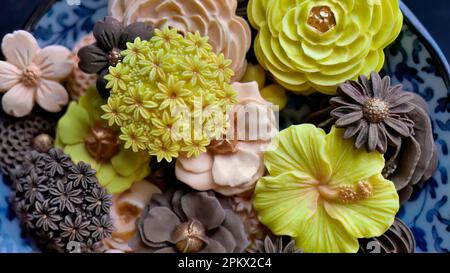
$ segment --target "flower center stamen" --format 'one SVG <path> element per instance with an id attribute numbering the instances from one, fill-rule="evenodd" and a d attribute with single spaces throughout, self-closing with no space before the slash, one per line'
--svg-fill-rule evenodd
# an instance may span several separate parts
<path id="1" fill-rule="evenodd" d="M 40 79 L 40 75 L 37 69 L 36 69 L 32 67 L 29 67 L 24 70 L 23 71 L 21 81 L 25 86 L 36 86 Z"/>
<path id="2" fill-rule="evenodd" d="M 389 116 L 389 104 L 386 102 L 378 98 L 371 98 L 366 101 L 363 106 L 363 114 L 364 116 L 369 122 L 374 123 L 379 123 Z"/>
<path id="3" fill-rule="evenodd" d="M 177 250 L 183 253 L 194 253 L 200 251 L 206 244 L 203 238 L 204 238 L 205 234 L 205 230 L 203 226 L 200 222 L 196 221 L 191 221 L 183 223 L 176 227 L 172 235 L 173 241 L 177 243 L 175 245 Z"/>
<path id="4" fill-rule="evenodd" d="M 326 6 L 316 6 L 311 9 L 309 17 L 307 21 L 307 24 L 321 33 L 325 33 L 331 29 L 336 26 L 336 21 L 335 16 L 330 7 Z"/>
<path id="5" fill-rule="evenodd" d="M 116 133 L 112 129 L 103 127 L 104 126 L 96 125 L 91 128 L 89 133 L 86 136 L 84 140 L 86 149 L 89 153 L 96 161 L 100 163 L 107 162 L 113 157 L 120 152 L 120 143 Z"/>
<path id="6" fill-rule="evenodd" d="M 355 190 L 355 187 L 350 185 L 342 185 L 335 189 L 331 189 L 325 185 L 319 185 L 318 189 L 320 197 L 324 199 L 324 200 L 337 202 L 345 204 L 351 203 L 367 199 L 371 197 L 373 193 L 373 188 L 371 184 L 367 181 L 360 181 L 357 185 Z"/>
<path id="7" fill-rule="evenodd" d="M 109 53 L 108 55 L 108 59 L 109 63 L 111 66 L 115 66 L 119 63 L 121 62 L 122 58 L 120 51 L 121 50 L 116 49 L 112 49 Z"/>

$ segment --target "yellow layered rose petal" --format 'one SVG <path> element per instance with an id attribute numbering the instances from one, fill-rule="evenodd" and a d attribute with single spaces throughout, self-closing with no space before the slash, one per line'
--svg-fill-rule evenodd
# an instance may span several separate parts
<path id="1" fill-rule="evenodd" d="M 384 55 L 383 49 L 395 40 L 401 30 L 403 19 L 397 0 L 378 0 L 372 3 L 367 1 L 307 0 L 298 1 L 288 0 L 251 0 L 248 7 L 248 11 L 250 22 L 258 31 L 254 47 L 257 59 L 264 68 L 269 71 L 277 82 L 284 87 L 290 90 L 307 94 L 313 89 L 326 94 L 335 94 L 336 86 L 349 79 L 355 79 L 361 75 L 367 75 L 372 71 L 378 71 L 383 67 Z M 312 16 L 313 9 L 324 8 L 329 9 L 328 18 L 333 17 L 335 24 L 331 25 L 324 29 L 315 29 L 309 21 Z"/>

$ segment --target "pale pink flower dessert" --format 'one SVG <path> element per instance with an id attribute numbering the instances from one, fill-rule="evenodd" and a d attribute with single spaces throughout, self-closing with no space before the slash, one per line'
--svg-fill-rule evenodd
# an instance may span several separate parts
<path id="1" fill-rule="evenodd" d="M 206 152 L 197 157 L 188 158 L 184 156 L 179 157 L 176 164 L 176 175 L 179 180 L 200 191 L 213 190 L 227 196 L 241 193 L 253 189 L 257 181 L 264 173 L 263 155 L 269 144 L 278 131 L 274 112 L 271 104 L 261 97 L 257 82 L 249 83 L 234 83 L 232 88 L 238 92 L 237 98 L 238 102 L 234 107 L 233 112 L 230 116 L 234 118 L 224 140 L 213 141 Z M 246 113 L 250 114 L 245 119 Z"/>
<path id="2" fill-rule="evenodd" d="M 68 93 L 65 89 L 59 82 L 67 77 L 71 72 L 73 68 L 73 61 L 70 57 L 71 53 L 69 50 L 62 46 L 53 45 L 40 49 L 36 40 L 30 33 L 20 30 L 10 34 L 5 35 L 2 42 L 2 51 L 7 61 L 0 61 L 0 93 L 4 93 L 2 100 L 2 105 L 3 109 L 6 113 L 15 117 L 22 117 L 28 115 L 32 110 L 36 102 L 42 108 L 49 112 L 58 112 L 68 103 L 69 99 Z"/>
<path id="3" fill-rule="evenodd" d="M 161 193 L 158 187 L 146 180 L 142 180 L 142 181 L 134 183 L 130 189 L 118 195 L 114 195 L 112 199 L 113 203 L 110 214 L 111 218 L 113 221 L 114 230 L 111 237 L 103 240 L 104 245 L 108 253 L 132 252 L 132 249 L 128 245 L 129 240 L 134 237 L 136 230 L 135 222 L 140 217 L 142 210 L 148 205 L 154 193 Z"/>
<path id="4" fill-rule="evenodd" d="M 243 76 L 246 70 L 247 63 L 246 56 L 251 44 L 251 33 L 250 26 L 244 18 L 236 15 L 237 4 L 237 0 L 197 0 L 195 1 L 177 0 L 109 0 L 109 11 L 110 15 L 128 25 L 135 22 L 142 22 L 147 23 L 155 28 L 162 28 L 166 26 L 176 28 L 184 34 L 199 31 L 202 36 L 208 36 L 211 45 L 215 53 L 223 53 L 226 59 L 232 60 L 231 67 L 235 74 L 232 81 L 239 81 Z"/>

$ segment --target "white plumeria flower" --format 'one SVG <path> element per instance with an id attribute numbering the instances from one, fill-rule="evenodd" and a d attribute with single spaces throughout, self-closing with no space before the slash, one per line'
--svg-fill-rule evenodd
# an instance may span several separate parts
<path id="1" fill-rule="evenodd" d="M 6 113 L 15 117 L 22 117 L 30 114 L 36 102 L 40 107 L 49 112 L 57 112 L 61 110 L 63 106 L 67 105 L 69 98 L 67 91 L 59 82 L 67 77 L 72 71 L 74 64 L 70 57 L 71 53 L 68 49 L 62 46 L 54 45 L 40 49 L 36 40 L 30 33 L 20 30 L 10 34 L 5 35 L 2 42 L 2 51 L 7 61 L 0 61 L 0 93 L 4 93 L 2 100 L 2 105 L 3 109 Z"/>

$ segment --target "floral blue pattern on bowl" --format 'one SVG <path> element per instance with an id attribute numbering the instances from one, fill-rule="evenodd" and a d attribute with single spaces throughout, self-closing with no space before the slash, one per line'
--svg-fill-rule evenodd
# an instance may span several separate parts
<path id="1" fill-rule="evenodd" d="M 386 51 L 386 64 L 384 70 L 385 74 L 390 75 L 395 83 L 403 83 L 405 89 L 419 94 L 427 101 L 434 128 L 434 133 L 439 152 L 439 168 L 423 189 L 415 194 L 412 199 L 401 208 L 399 215 L 411 228 L 416 239 L 418 252 L 450 252 L 450 184 L 447 179 L 450 168 L 449 150 L 450 140 L 450 98 L 449 91 L 450 79 L 450 70 L 445 58 L 429 34 L 406 6 L 402 2 L 401 7 L 405 16 L 405 24 L 402 32 L 398 39 Z M 82 0 L 79 5 L 68 5 L 67 0 L 58 0 L 36 25 L 34 33 L 41 45 L 60 44 L 70 48 L 84 35 L 91 31 L 95 21 L 107 15 L 107 0 Z M 8 204 L 9 189 L 0 176 L 0 252 L 31 252 L 34 248 L 23 238 L 18 224 L 10 210 Z M 281 123 L 285 126 L 296 123 L 305 115 L 307 110 L 302 105 L 302 97 L 291 95 L 287 109 L 283 110 Z"/>

